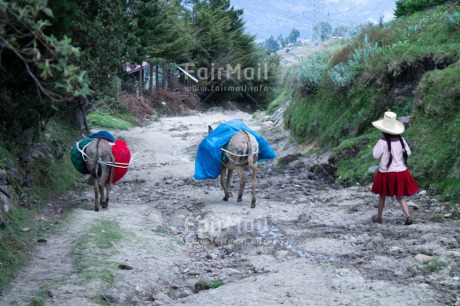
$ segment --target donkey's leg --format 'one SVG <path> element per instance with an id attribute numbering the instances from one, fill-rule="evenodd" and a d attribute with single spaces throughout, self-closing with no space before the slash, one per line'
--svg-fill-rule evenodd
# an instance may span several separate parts
<path id="1" fill-rule="evenodd" d="M 109 204 L 109 194 L 111 190 L 111 184 L 109 183 L 105 183 L 106 194 L 105 197 L 105 207 L 103 208 L 107 208 Z"/>
<path id="2" fill-rule="evenodd" d="M 98 179 L 98 183 L 100 195 L 100 204 L 102 208 L 103 208 L 107 207 L 105 205 L 105 183 L 100 176 Z"/>
<path id="3" fill-rule="evenodd" d="M 237 172 L 239 176 L 240 180 L 240 186 L 238 194 L 237 202 L 242 202 L 242 196 L 245 186 L 245 185 L 247 178 L 244 172 L 242 167 L 236 167 L 235 169 Z"/>
<path id="4" fill-rule="evenodd" d="M 223 165 L 221 165 L 221 186 L 224 192 L 224 196 L 223 200 L 227 202 L 229 197 L 228 190 L 226 182 L 226 178 L 227 168 Z"/>
<path id="5" fill-rule="evenodd" d="M 232 197 L 233 196 L 230 190 L 231 188 L 231 184 L 233 173 L 233 169 L 229 168 L 228 167 L 227 175 L 227 179 L 226 183 L 227 193 L 229 196 L 230 197 Z"/>
<path id="6" fill-rule="evenodd" d="M 105 187 L 106 189 L 105 205 L 104 209 L 105 208 L 107 208 L 109 204 L 109 194 L 111 190 L 111 184 L 106 183 Z"/>
<path id="7" fill-rule="evenodd" d="M 101 204 L 103 208 L 107 208 L 109 203 L 109 194 L 111 189 L 111 185 L 110 182 L 113 180 L 111 168 L 112 167 L 106 166 L 104 167 L 103 168 L 101 178 L 102 185 L 102 189 L 105 191 L 103 205 L 101 202 Z M 108 182 L 107 184 L 107 179 L 109 179 L 109 184 Z"/>
<path id="8" fill-rule="evenodd" d="M 95 196 L 94 211 L 99 211 L 99 189 L 98 182 L 97 178 L 93 178 L 93 184 Z"/>
<path id="9" fill-rule="evenodd" d="M 252 187 L 251 185 L 252 191 L 252 195 L 251 208 L 255 208 L 256 198 L 255 191 L 257 182 L 256 179 L 256 171 L 254 170 L 252 170 Z"/>

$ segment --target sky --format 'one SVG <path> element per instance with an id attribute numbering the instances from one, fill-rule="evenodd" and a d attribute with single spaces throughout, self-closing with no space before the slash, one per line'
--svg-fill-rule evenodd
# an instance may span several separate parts
<path id="1" fill-rule="evenodd" d="M 377 23 L 380 16 L 383 16 L 384 23 L 394 18 L 395 0 L 288 0 L 284 1 L 280 0 L 231 0 L 232 5 L 236 8 L 244 8 L 244 13 L 243 18 L 246 22 L 246 28 L 248 33 L 256 36 L 257 40 L 266 40 L 271 34 L 276 38 L 281 33 L 285 38 L 293 28 L 299 29 L 301 38 L 310 38 L 312 25 L 318 23 L 315 21 L 328 21 L 334 29 L 338 24 L 355 25 L 371 22 Z"/>

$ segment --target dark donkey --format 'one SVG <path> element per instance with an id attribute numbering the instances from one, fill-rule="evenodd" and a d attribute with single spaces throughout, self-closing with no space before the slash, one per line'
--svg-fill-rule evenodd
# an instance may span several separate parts
<path id="1" fill-rule="evenodd" d="M 114 172 L 115 172 L 113 167 L 108 164 L 115 164 L 115 159 L 112 153 L 112 146 L 105 139 L 96 138 L 87 145 L 85 149 L 85 153 L 87 156 L 86 161 L 86 166 L 93 179 L 95 195 L 95 203 L 94 210 L 99 212 L 99 202 L 103 209 L 108 207 L 110 190 L 113 180 Z"/>
<path id="2" fill-rule="evenodd" d="M 226 149 L 222 149 L 224 158 L 221 163 L 221 185 L 224 191 L 224 201 L 228 201 L 229 197 L 230 197 L 229 190 L 231 186 L 231 181 L 234 169 L 238 173 L 240 180 L 240 186 L 238 194 L 237 202 L 242 202 L 242 196 L 247 179 L 243 169 L 245 167 L 249 167 L 252 171 L 252 195 L 251 208 L 255 208 L 256 198 L 255 194 L 256 182 L 256 174 L 259 170 L 257 168 L 257 164 L 259 149 L 259 145 L 255 137 L 250 133 L 246 131 L 240 131 L 231 138 Z M 209 133 L 213 130 L 209 125 Z"/>

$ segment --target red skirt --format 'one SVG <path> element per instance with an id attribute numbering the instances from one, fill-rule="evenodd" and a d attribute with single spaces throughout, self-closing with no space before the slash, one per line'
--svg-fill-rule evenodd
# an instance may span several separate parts
<path id="1" fill-rule="evenodd" d="M 389 172 L 383 173 L 378 171 L 374 179 L 371 191 L 374 193 L 384 197 L 388 196 L 392 197 L 396 196 L 397 197 L 412 196 L 416 194 L 420 189 L 416 182 L 408 170 L 406 170 L 399 172 Z"/>

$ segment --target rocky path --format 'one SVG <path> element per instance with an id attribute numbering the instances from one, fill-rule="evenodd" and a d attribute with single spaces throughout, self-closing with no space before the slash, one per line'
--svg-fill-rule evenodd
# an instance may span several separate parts
<path id="1" fill-rule="evenodd" d="M 61 200 L 77 206 L 58 233 L 46 237 L 47 243 L 40 245 L 29 267 L 24 270 L 4 297 L 0 297 L 0 305 L 27 305 L 32 302 L 38 305 L 289 305 L 459 305 L 460 267 L 460 237 L 459 220 L 444 219 L 446 204 L 429 197 L 417 198 L 418 210 L 413 212 L 415 224 L 408 227 L 403 225 L 403 214 L 396 202 L 389 202 L 385 210 L 383 225 L 373 224 L 369 218 L 377 210 L 368 186 L 342 189 L 333 185 L 330 177 L 322 169 L 321 160 L 299 154 L 303 151 L 290 141 L 287 132 L 264 122 L 261 114 L 254 116 L 239 112 L 209 112 L 185 117 L 165 118 L 148 126 L 114 134 L 125 139 L 133 152 L 138 152 L 135 163 L 123 180 L 113 188 L 109 210 L 92 211 L 92 187 L 79 194 L 63 196 Z M 239 118 L 264 135 L 279 155 L 275 161 L 261 164 L 262 171 L 258 175 L 257 208 L 250 209 L 250 191 L 248 185 L 241 204 L 234 197 L 224 203 L 218 180 L 193 181 L 194 158 L 198 144 L 206 134 L 208 125 L 217 126 L 222 121 Z M 422 254 L 429 261 L 422 264 Z M 232 186 L 239 184 L 236 175 Z"/>

